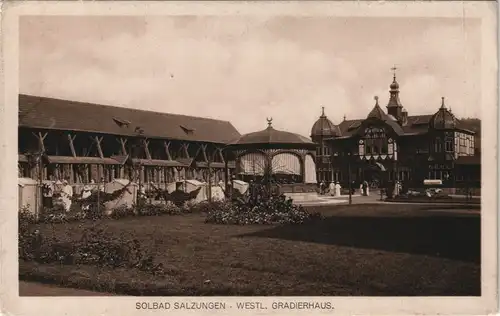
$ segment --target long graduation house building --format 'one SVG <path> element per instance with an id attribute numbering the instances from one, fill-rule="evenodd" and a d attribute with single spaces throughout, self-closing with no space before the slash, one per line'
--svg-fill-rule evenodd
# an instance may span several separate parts
<path id="1" fill-rule="evenodd" d="M 143 183 L 153 182 L 161 185 L 185 179 L 209 180 L 214 183 L 231 176 L 235 166 L 235 160 L 224 150 L 225 144 L 241 136 L 230 122 L 212 119 L 148 111 L 25 95 L 19 95 L 18 162 L 19 176 L 45 180 L 67 180 L 72 184 L 84 184 L 93 181 L 110 181 L 117 177 L 131 179 L 132 173 L 138 175 L 134 179 Z"/>
<path id="2" fill-rule="evenodd" d="M 378 96 L 374 98 L 376 103 L 365 119 L 343 120 L 338 126 L 328 119 L 324 112 L 314 124 L 311 131 L 311 138 L 316 142 L 317 158 L 316 163 L 318 181 L 339 181 L 346 186 L 349 180 L 359 183 L 361 181 L 402 181 L 410 186 L 420 187 L 425 180 L 441 180 L 444 186 L 452 188 L 469 186 L 480 187 L 480 153 L 477 148 L 480 140 L 475 138 L 475 133 L 462 124 L 446 106 L 444 97 L 436 106 L 436 111 L 427 115 L 410 116 L 401 103 L 399 92 L 399 85 L 394 74 L 393 81 L 390 85 L 389 100 L 385 112 L 379 104 Z M 380 170 L 387 171 L 380 174 Z"/>

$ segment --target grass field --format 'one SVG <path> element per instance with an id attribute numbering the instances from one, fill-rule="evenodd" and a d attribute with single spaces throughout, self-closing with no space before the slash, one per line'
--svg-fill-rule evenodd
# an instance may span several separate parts
<path id="1" fill-rule="evenodd" d="M 138 271 L 79 266 L 42 265 L 20 262 L 20 279 L 133 295 L 315 295 L 422 296 L 445 295 L 480 295 L 480 216 L 478 211 L 434 210 L 422 205 L 384 205 L 325 206 L 313 208 L 325 215 L 325 219 L 302 225 L 278 226 L 232 226 L 205 224 L 203 214 L 193 214 L 182 216 L 143 217 L 103 221 L 98 224 L 115 233 L 128 232 L 149 246 L 166 268 L 168 274 L 163 278 L 153 277 Z M 40 226 L 46 234 L 56 233 L 73 238 L 79 237 L 82 230 L 94 224 L 89 222 Z"/>

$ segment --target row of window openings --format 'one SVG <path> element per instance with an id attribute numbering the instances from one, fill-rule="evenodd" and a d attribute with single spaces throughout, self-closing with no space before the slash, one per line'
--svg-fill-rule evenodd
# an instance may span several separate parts
<path id="1" fill-rule="evenodd" d="M 380 144 L 365 144 L 364 148 L 365 154 L 388 154 L 388 143 L 382 143 Z M 321 156 L 321 149 L 323 149 L 322 155 L 326 156 L 330 156 L 330 148 L 326 146 L 324 147 L 317 147 L 317 154 Z M 453 152 L 454 150 L 453 145 L 453 141 L 445 141 L 445 152 Z M 443 152 L 442 142 L 436 141 L 434 145 L 434 152 Z M 459 146 L 459 152 L 466 153 L 471 152 L 471 147 L 467 147 Z M 427 151 L 422 148 L 416 151 L 421 152 Z"/>
<path id="2" fill-rule="evenodd" d="M 58 168 L 50 166 L 43 173 L 43 180 L 61 180 L 67 177 L 71 174 L 73 176 L 68 180 L 72 183 L 88 183 L 92 180 L 99 181 L 99 174 L 97 165 L 85 169 L 76 165 L 69 165 L 65 168 L 61 166 Z M 146 182 L 167 183 L 175 181 L 179 179 L 188 179 L 199 178 L 204 181 L 202 174 L 191 169 L 183 170 L 177 173 L 169 167 L 158 168 L 145 166 L 144 168 L 142 181 Z M 133 168 L 117 166 L 115 167 L 103 167 L 101 177 L 106 183 L 118 178 L 124 178 L 128 179 L 134 172 Z M 19 164 L 18 176 L 23 177 L 33 177 L 32 170 L 25 164 Z M 223 179 L 219 172 L 215 172 L 211 180 L 218 181 Z"/>

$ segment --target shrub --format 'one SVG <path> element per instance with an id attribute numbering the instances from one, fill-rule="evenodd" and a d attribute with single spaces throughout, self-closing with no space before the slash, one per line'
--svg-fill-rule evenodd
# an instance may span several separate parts
<path id="1" fill-rule="evenodd" d="M 318 213 L 309 213 L 301 206 L 293 204 L 292 199 L 288 199 L 283 195 L 278 196 L 273 196 L 266 200 L 255 201 L 254 203 L 247 203 L 235 201 L 233 202 L 219 202 L 216 207 L 210 206 L 205 207 L 208 212 L 205 222 L 209 223 L 245 225 L 248 224 L 300 224 L 313 219 L 318 219 L 322 216 Z"/>
<path id="2" fill-rule="evenodd" d="M 53 223 L 60 223 L 67 222 L 68 218 L 67 214 L 63 208 L 59 206 L 55 206 L 55 207 L 49 209 L 47 208 L 43 210 L 39 219 L 40 222 Z"/>
<path id="3" fill-rule="evenodd" d="M 163 268 L 161 264 L 154 264 L 154 255 L 146 250 L 139 241 L 131 238 L 127 238 L 125 235 L 117 236 L 107 233 L 104 229 L 93 227 L 85 231 L 79 239 L 75 240 L 65 240 L 54 235 L 50 237 L 43 236 L 38 229 L 29 230 L 32 223 L 28 223 L 23 216 L 21 220 L 23 229 L 19 229 L 19 258 L 26 261 L 34 261 L 40 263 L 54 263 L 74 265 L 93 265 L 103 267 L 120 268 L 132 268 L 158 275 L 163 274 Z"/>
<path id="4" fill-rule="evenodd" d="M 137 207 L 137 214 L 141 216 L 149 216 L 170 215 L 178 215 L 182 213 L 182 210 L 174 204 L 170 202 L 165 203 L 148 203 L 142 204 Z"/>
<path id="5" fill-rule="evenodd" d="M 29 204 L 28 206 L 21 208 L 18 215 L 18 240 L 19 256 L 21 259 L 30 260 L 33 256 L 34 250 L 36 247 L 35 241 L 35 237 L 36 231 L 30 226 L 37 221 L 35 217 L 29 210 Z"/>
<path id="6" fill-rule="evenodd" d="M 109 216 L 114 219 L 119 219 L 136 215 L 136 207 L 135 205 L 131 207 L 130 207 L 126 205 L 122 205 L 113 209 L 110 215 Z"/>

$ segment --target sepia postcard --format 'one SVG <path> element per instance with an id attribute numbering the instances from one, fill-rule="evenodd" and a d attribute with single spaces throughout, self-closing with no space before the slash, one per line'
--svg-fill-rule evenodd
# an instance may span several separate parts
<path id="1" fill-rule="evenodd" d="M 387 2 L 357 1 L 240 2 L 225 1 L 111 2 L 9 2 L 2 4 L 2 53 L 3 95 L 0 118 L 1 152 L 1 313 L 7 315 L 150 315 L 154 313 L 181 315 L 375 315 L 484 315 L 497 313 L 497 264 L 498 120 L 497 3 L 492 1 Z"/>

